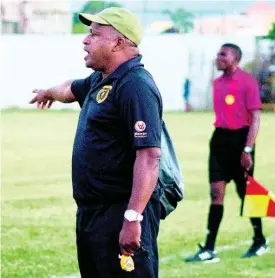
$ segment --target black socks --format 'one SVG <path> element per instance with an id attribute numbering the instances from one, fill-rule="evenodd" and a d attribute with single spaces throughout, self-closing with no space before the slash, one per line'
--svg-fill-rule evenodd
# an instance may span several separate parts
<path id="1" fill-rule="evenodd" d="M 261 218 L 250 218 L 251 223 L 253 227 L 254 233 L 255 238 L 258 239 L 263 239 L 263 240 L 265 239 L 262 231 L 262 223 Z"/>
<path id="2" fill-rule="evenodd" d="M 223 216 L 223 212 L 224 208 L 223 205 L 213 205 L 213 203 L 210 207 L 208 218 L 208 227 L 207 225 L 208 231 L 207 237 L 206 239 L 205 248 L 213 251 L 215 246 L 215 243 L 219 227 Z"/>

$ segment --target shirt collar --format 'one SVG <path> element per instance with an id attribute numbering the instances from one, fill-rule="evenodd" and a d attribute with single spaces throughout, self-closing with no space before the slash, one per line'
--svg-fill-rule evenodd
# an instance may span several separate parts
<path id="1" fill-rule="evenodd" d="M 125 62 L 118 67 L 113 73 L 109 75 L 106 79 L 114 79 L 119 78 L 125 74 L 128 71 L 133 68 L 139 66 L 143 66 L 141 67 L 145 66 L 141 63 L 142 55 L 141 56 L 140 54 L 135 57 Z"/>
<path id="2" fill-rule="evenodd" d="M 228 78 L 234 80 L 238 80 L 240 75 L 242 72 L 242 71 L 238 66 L 237 69 L 231 74 L 227 76 L 225 75 L 223 75 L 224 78 Z"/>

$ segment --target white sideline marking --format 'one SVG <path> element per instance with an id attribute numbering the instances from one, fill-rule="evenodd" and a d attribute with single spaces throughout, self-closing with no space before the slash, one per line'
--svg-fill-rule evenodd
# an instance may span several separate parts
<path id="1" fill-rule="evenodd" d="M 216 250 L 219 253 L 221 253 L 228 250 L 233 250 L 241 246 L 244 246 L 249 244 L 253 242 L 250 240 L 246 240 L 248 241 L 242 241 L 236 244 L 221 246 L 222 247 L 217 247 Z M 191 255 L 189 254 L 185 254 L 183 250 L 178 253 L 173 255 L 165 256 L 167 257 L 160 258 L 159 262 L 161 263 L 165 263 L 177 259 L 175 258 Z M 80 276 L 79 274 L 75 274 L 73 275 L 68 276 L 64 276 L 61 278 L 80 278 Z M 275 234 L 272 235 L 268 237 L 269 242 L 274 240 L 275 238 Z M 52 278 L 60 278 L 60 277 L 54 276 L 49 277 Z"/>
<path id="2" fill-rule="evenodd" d="M 252 240 L 248 240 L 246 241 L 242 241 L 238 243 L 229 245 L 225 245 L 223 246 L 217 247 L 215 251 L 216 251 L 219 253 L 221 253 L 228 250 L 233 250 L 241 246 L 243 246 L 248 245 L 252 243 Z M 182 251 L 177 254 L 172 255 L 164 257 L 160 259 L 160 263 L 165 263 L 172 260 L 176 259 L 178 257 L 183 257 L 188 256 L 193 254 L 191 253 L 187 254 Z M 267 238 L 269 242 L 273 241 L 275 238 L 275 234 L 272 235 L 268 237 Z"/>

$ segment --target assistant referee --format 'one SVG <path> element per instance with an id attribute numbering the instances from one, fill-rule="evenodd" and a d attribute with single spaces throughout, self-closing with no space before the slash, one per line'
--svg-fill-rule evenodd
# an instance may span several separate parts
<path id="1" fill-rule="evenodd" d="M 199 244 L 199 251 L 193 256 L 185 259 L 186 262 L 200 261 L 217 262 L 219 259 L 215 251 L 215 243 L 219 227 L 223 216 L 224 206 L 223 207 L 226 184 L 232 180 L 235 182 L 238 195 L 243 200 L 245 194 L 246 180 L 246 174 L 253 175 L 255 142 L 259 127 L 260 121 L 261 104 L 259 87 L 255 78 L 250 74 L 242 70 L 239 65 L 242 55 L 241 49 L 235 44 L 227 43 L 222 45 L 217 55 L 216 62 L 217 69 L 223 71 L 222 75 L 213 82 L 214 92 L 213 96 L 215 116 L 215 130 L 210 141 L 209 170 L 209 177 L 211 197 L 211 202 L 208 217 L 207 235 L 205 245 Z M 267 241 L 263 235 L 261 218 L 250 218 L 254 232 L 253 243 L 247 252 L 242 256 L 243 258 L 263 255 L 268 247 Z"/>

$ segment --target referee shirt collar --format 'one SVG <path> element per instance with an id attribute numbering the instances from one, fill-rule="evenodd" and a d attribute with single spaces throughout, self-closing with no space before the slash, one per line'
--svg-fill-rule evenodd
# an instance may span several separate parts
<path id="1" fill-rule="evenodd" d="M 232 74 L 228 75 L 223 75 L 223 77 L 227 79 L 228 78 L 234 80 L 238 80 L 242 72 L 241 68 L 239 67 L 237 67 L 237 68 Z"/>

